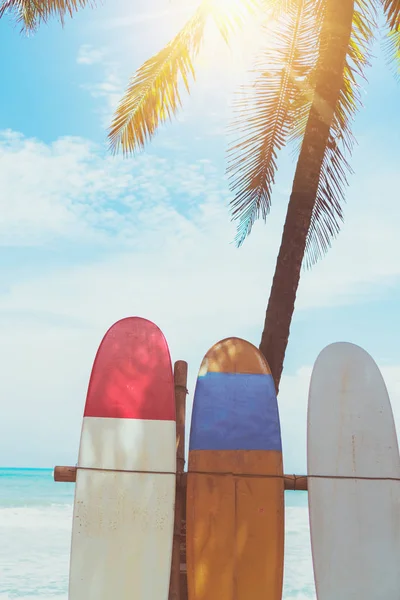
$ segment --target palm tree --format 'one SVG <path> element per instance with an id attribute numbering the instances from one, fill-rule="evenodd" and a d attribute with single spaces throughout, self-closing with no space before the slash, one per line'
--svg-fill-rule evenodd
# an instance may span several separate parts
<path id="1" fill-rule="evenodd" d="M 6 13 L 14 14 L 21 23 L 24 30 L 29 31 L 33 31 L 41 24 L 46 22 L 53 17 L 59 18 L 63 24 L 66 16 L 72 16 L 73 13 L 86 6 L 94 6 L 97 0 L 0 0 L 0 18 Z"/>
<path id="2" fill-rule="evenodd" d="M 400 65 L 400 0 L 259 0 L 269 26 L 261 25 L 269 34 L 268 48 L 255 61 L 257 76 L 253 85 L 243 91 L 235 103 L 236 116 L 232 128 L 237 137 L 228 150 L 228 170 L 233 198 L 231 204 L 232 218 L 237 221 L 237 244 L 242 245 L 257 218 L 266 218 L 270 210 L 272 187 L 277 166 L 277 153 L 289 140 L 298 140 L 298 159 L 260 344 L 260 349 L 268 360 L 278 392 L 302 264 L 309 268 L 327 251 L 340 228 L 344 190 L 350 168 L 347 159 L 353 144 L 350 124 L 360 103 L 359 80 L 369 63 L 371 42 L 378 27 L 379 10 L 384 11 L 388 56 Z M 221 7 L 228 4 L 204 0 L 191 20 L 164 49 L 144 63 L 132 80 L 117 110 L 109 136 L 112 149 L 129 154 L 144 146 L 160 124 L 175 114 L 180 106 L 179 83 L 181 77 L 188 90 L 190 76 L 194 74 L 193 61 L 199 50 L 207 17 L 213 17 L 226 40 L 238 20 L 232 10 L 224 15 Z M 243 1 L 239 22 L 243 20 L 246 11 L 254 9 L 255 2 Z"/>
<path id="3" fill-rule="evenodd" d="M 195 76 L 194 61 L 200 49 L 207 20 L 213 18 L 226 42 L 251 11 L 259 10 L 261 26 L 269 33 L 269 44 L 255 63 L 258 74 L 253 86 L 244 90 L 235 103 L 236 117 L 232 126 L 237 138 L 229 149 L 228 170 L 233 198 L 231 204 L 232 218 L 238 222 L 237 244 L 242 244 L 258 218 L 265 219 L 270 210 L 272 187 L 277 166 L 277 153 L 288 141 L 298 140 L 298 159 L 260 344 L 260 349 L 268 360 L 278 391 L 302 264 L 309 268 L 327 251 L 340 228 L 344 190 L 350 169 L 347 159 L 353 144 L 350 124 L 360 103 L 358 83 L 369 63 L 371 42 L 376 31 L 378 11 L 383 10 L 388 57 L 400 68 L 400 0 L 235 0 L 202 0 L 194 15 L 170 43 L 141 67 L 133 78 L 117 110 L 109 135 L 111 148 L 129 154 L 143 147 L 162 123 L 176 114 L 181 104 L 180 82 L 189 90 L 189 82 Z M 79 8 L 94 3 L 89 0 L 2 0 L 0 18 L 5 11 L 13 11 L 29 30 L 56 15 L 62 20 Z"/>

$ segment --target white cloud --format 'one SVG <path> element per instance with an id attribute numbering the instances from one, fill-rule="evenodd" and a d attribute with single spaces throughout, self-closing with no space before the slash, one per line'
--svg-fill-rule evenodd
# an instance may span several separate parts
<path id="1" fill-rule="evenodd" d="M 25 464 L 30 455 L 32 463 L 75 462 L 82 411 L 91 364 L 102 335 L 113 322 L 127 315 L 141 315 L 154 321 L 164 330 L 174 359 L 183 358 L 189 361 L 191 391 L 203 354 L 218 339 L 235 334 L 258 343 L 284 216 L 284 206 L 273 212 L 267 227 L 259 225 L 240 251 L 230 244 L 235 230 L 228 220 L 226 183 L 210 160 L 190 163 L 143 154 L 132 160 L 105 156 L 102 149 L 80 138 L 63 138 L 48 144 L 8 131 L 0 139 L 0 236 L 5 254 L 8 246 L 38 245 L 51 251 L 62 243 L 66 250 L 88 246 L 98 250 L 94 257 L 51 267 L 41 263 L 31 272 L 18 276 L 14 269 L 4 272 L 0 301 L 0 361 L 3 375 L 0 379 L 0 397 L 5 435 L 0 436 L 0 463 Z M 399 246 L 393 215 L 397 200 L 384 192 L 380 181 L 370 173 L 360 200 L 355 189 L 348 212 L 346 226 L 328 258 L 302 280 L 298 309 L 358 302 L 400 275 Z M 288 464 L 299 470 L 304 463 L 305 407 L 309 368 L 302 367 L 293 378 L 284 374 L 280 397 L 285 450 Z M 387 372 L 388 383 L 393 382 L 395 410 L 398 414 L 399 372 L 397 365 Z M 377 185 L 381 191 L 382 212 L 376 217 L 374 200 Z M 38 439 L 28 456 L 26 439 Z M 387 177 L 385 185 L 391 188 L 391 180 Z"/>
<path id="2" fill-rule="evenodd" d="M 124 94 L 126 82 L 123 83 L 118 67 L 115 63 L 108 62 L 104 64 L 104 75 L 100 81 L 85 84 L 81 87 L 86 90 L 94 99 L 101 100 L 101 104 L 95 111 L 99 115 L 101 126 L 107 131 L 111 125 L 115 111 Z"/>
<path id="3" fill-rule="evenodd" d="M 80 46 L 77 57 L 77 63 L 86 66 L 91 66 L 101 64 L 103 72 L 100 79 L 96 81 L 91 80 L 86 83 L 81 85 L 81 88 L 87 91 L 93 98 L 102 102 L 94 109 L 100 118 L 101 125 L 106 131 L 110 127 L 114 113 L 123 95 L 127 82 L 122 79 L 121 72 L 121 68 L 118 63 L 108 58 L 109 52 L 104 48 L 96 48 L 90 45 L 87 44 Z"/>
<path id="4" fill-rule="evenodd" d="M 58 238 L 91 240 L 95 242 L 118 241 L 135 244 L 149 233 L 158 234 L 159 227 L 163 226 L 163 233 L 167 233 L 172 219 L 174 227 L 181 229 L 185 226 L 191 234 L 191 224 L 173 205 L 173 196 L 179 193 L 183 197 L 188 211 L 201 195 L 204 200 L 198 218 L 199 223 L 207 211 L 216 210 L 222 213 L 223 207 L 218 207 L 220 196 L 224 196 L 212 165 L 207 160 L 189 165 L 176 160 L 171 170 L 165 159 L 144 154 L 131 161 L 118 157 L 104 156 L 104 150 L 81 138 L 62 138 L 47 146 L 38 140 L 28 139 L 9 130 L 0 134 L 0 178 L 2 213 L 0 220 L 1 244 L 21 245 L 42 243 L 50 239 Z M 24 165 L 23 178 L 19 175 Z"/>
<path id="5" fill-rule="evenodd" d="M 93 65 L 102 62 L 107 53 L 105 49 L 98 48 L 94 48 L 94 47 L 88 44 L 83 44 L 79 49 L 77 59 L 77 64 L 88 65 Z"/>

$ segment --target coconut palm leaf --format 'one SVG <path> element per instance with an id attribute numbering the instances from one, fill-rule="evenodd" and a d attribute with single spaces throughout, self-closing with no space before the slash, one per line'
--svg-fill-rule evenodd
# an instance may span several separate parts
<path id="1" fill-rule="evenodd" d="M 348 161 L 354 145 L 354 138 L 350 127 L 357 111 L 362 106 L 359 79 L 365 77 L 365 69 L 370 63 L 370 51 L 376 24 L 376 9 L 374 3 L 369 0 L 355 0 L 355 6 L 352 30 L 343 77 L 343 83 L 338 102 L 336 107 L 319 179 L 318 191 L 306 243 L 305 266 L 309 268 L 330 249 L 332 240 L 338 234 L 343 217 L 342 205 L 345 199 L 345 191 L 348 176 L 352 171 Z M 323 43 L 321 38 L 320 55 L 315 68 L 320 68 L 324 58 Z"/>
<path id="2" fill-rule="evenodd" d="M 4 0 L 0 2 L 0 19 L 6 13 L 13 14 L 22 25 L 25 30 L 30 31 L 35 30 L 41 23 L 46 22 L 51 18 L 58 17 L 63 24 L 66 16 L 72 16 L 73 13 L 86 6 L 94 6 L 97 0 Z"/>
<path id="3" fill-rule="evenodd" d="M 382 0 L 383 5 L 390 29 L 397 32 L 400 30 L 400 0 Z"/>
<path id="4" fill-rule="evenodd" d="M 232 125 L 233 132 L 240 132 L 228 150 L 228 172 L 230 180 L 230 186 L 235 195 L 231 205 L 232 219 L 238 221 L 236 241 L 238 245 L 242 244 L 251 231 L 253 224 L 260 216 L 265 219 L 270 210 L 272 189 L 277 165 L 277 153 L 285 144 L 298 119 L 302 117 L 302 107 L 296 102 L 299 96 L 307 97 L 303 87 L 307 81 L 307 76 L 315 61 L 318 36 L 315 15 L 316 3 L 312 0 L 298 0 L 288 3 L 270 32 L 268 47 L 256 64 L 257 76 L 253 86 L 242 89 L 234 104 L 234 108 L 237 115 Z M 249 89 L 251 94 L 249 103 Z"/>
<path id="5" fill-rule="evenodd" d="M 200 48 L 204 33 L 204 29 L 209 15 L 207 8 L 208 2 L 204 2 L 175 38 L 164 48 L 141 66 L 133 78 L 116 111 L 109 135 L 110 144 L 113 151 L 117 152 L 120 148 L 126 154 L 144 146 L 146 142 L 152 137 L 160 124 L 175 115 L 181 104 L 179 85 L 182 80 L 187 91 L 189 91 L 189 79 L 195 77 L 193 62 Z"/>
<path id="6" fill-rule="evenodd" d="M 230 8 L 226 2 L 221 3 L 217 0 L 213 0 L 209 8 L 211 12 L 214 21 L 226 43 L 228 43 L 232 34 L 238 29 L 242 28 L 249 14 L 253 14 L 259 9 L 269 9 L 271 4 L 275 4 L 278 0 L 238 0 L 232 0 Z"/>
<path id="7" fill-rule="evenodd" d="M 182 81 L 188 93 L 190 80 L 195 78 L 194 61 L 200 49 L 206 24 L 209 18 L 213 17 L 224 39 L 228 41 L 229 36 L 235 28 L 243 23 L 244 15 L 257 7 L 259 0 L 241 0 L 241 4 L 237 2 L 230 7 L 227 3 L 219 4 L 213 0 L 203 0 L 194 15 L 172 41 L 168 45 L 142 65 L 133 78 L 117 109 L 109 134 L 111 149 L 116 153 L 120 148 L 125 155 L 144 147 L 145 143 L 153 136 L 160 124 L 173 117 L 181 106 L 180 84 Z"/>
<path id="8" fill-rule="evenodd" d="M 229 150 L 230 158 L 228 170 L 235 197 L 231 205 L 233 219 L 238 221 L 237 244 L 241 244 L 250 232 L 255 220 L 261 216 L 264 220 L 269 212 L 276 165 L 277 153 L 288 140 L 297 142 L 297 153 L 301 147 L 311 106 L 316 100 L 313 91 L 318 70 L 323 68 L 325 43 L 321 29 L 324 12 L 324 0 L 307 4 L 300 0 L 287 6 L 287 14 L 282 18 L 290 20 L 282 30 L 278 27 L 276 34 L 278 38 L 273 56 L 266 54 L 266 64 L 283 64 L 283 69 L 267 68 L 257 77 L 253 104 L 248 104 L 242 96 L 235 102 L 239 117 L 233 124 L 244 134 Z M 319 177 L 318 191 L 306 245 L 305 266 L 311 266 L 329 249 L 332 240 L 338 232 L 343 218 L 342 209 L 347 178 L 351 170 L 347 159 L 354 145 L 350 126 L 361 103 L 359 79 L 364 76 L 365 68 L 369 64 L 370 50 L 375 25 L 376 13 L 374 2 L 370 0 L 355 0 L 355 6 L 352 31 L 339 99 L 330 126 L 331 131 Z M 290 55 L 291 47 L 297 48 L 297 53 Z M 290 78 L 284 76 L 288 68 L 292 74 Z"/>
<path id="9" fill-rule="evenodd" d="M 387 32 L 384 43 L 384 48 L 388 64 L 393 71 L 397 79 L 400 79 L 400 0 L 383 0 L 383 4 L 387 23 Z"/>
<path id="10" fill-rule="evenodd" d="M 385 49 L 388 64 L 397 79 L 400 80 L 400 29 L 396 30 L 392 30 L 387 33 L 387 35 L 384 46 L 384 51 Z"/>

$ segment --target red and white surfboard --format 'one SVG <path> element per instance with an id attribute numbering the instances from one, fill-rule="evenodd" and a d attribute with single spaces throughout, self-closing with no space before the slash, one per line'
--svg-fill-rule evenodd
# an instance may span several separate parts
<path id="1" fill-rule="evenodd" d="M 173 372 L 167 343 L 161 331 L 152 322 L 139 318 L 127 318 L 118 322 L 109 329 L 100 345 L 91 374 L 84 414 L 77 470 L 72 536 L 69 588 L 69 600 L 168 600 L 173 535 L 176 468 L 176 425 Z"/>

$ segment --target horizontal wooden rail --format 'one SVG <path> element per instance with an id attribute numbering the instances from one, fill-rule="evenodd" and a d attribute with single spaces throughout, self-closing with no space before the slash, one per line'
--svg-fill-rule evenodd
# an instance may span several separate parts
<path id="1" fill-rule="evenodd" d="M 300 491 L 307 491 L 307 476 L 301 475 L 284 475 L 284 484 L 285 490 Z M 54 480 L 57 482 L 76 482 L 76 467 L 68 466 L 56 466 L 54 469 Z M 181 483 L 182 487 L 186 487 L 186 473 L 184 473 L 181 479 Z"/>
<path id="2" fill-rule="evenodd" d="M 179 545 L 179 560 L 180 558 L 179 571 L 180 589 L 179 600 L 188 600 L 186 562 L 186 521 L 183 517 L 179 525 L 176 526 L 176 532 L 180 531 L 180 537 L 178 534 L 177 538 Z M 284 484 L 285 490 L 307 491 L 307 476 L 301 475 L 284 475 Z M 54 469 L 54 480 L 57 482 L 76 482 L 76 477 L 77 467 L 67 466 L 56 466 Z M 177 478 L 177 492 L 180 491 L 180 494 L 177 493 L 177 497 L 180 496 L 181 504 L 180 508 L 182 516 L 186 514 L 186 479 L 187 473 L 184 473 Z M 177 600 L 170 593 L 169 600 Z"/>

